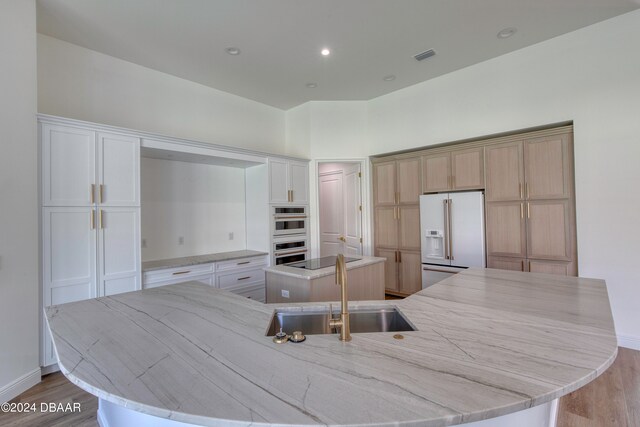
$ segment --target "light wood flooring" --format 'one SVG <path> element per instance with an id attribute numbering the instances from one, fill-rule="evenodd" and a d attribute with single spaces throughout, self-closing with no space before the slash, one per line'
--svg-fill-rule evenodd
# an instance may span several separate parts
<path id="1" fill-rule="evenodd" d="M 560 399 L 557 427 L 640 427 L 640 352 L 619 347 L 618 357 L 612 366 L 598 378 L 584 387 Z M 36 402 L 39 408 L 40 402 L 54 402 L 58 403 L 79 402 L 82 409 L 81 413 L 61 414 L 50 413 L 8 414 L 0 413 L 0 426 L 20 426 L 65 427 L 70 426 L 97 427 L 96 415 L 97 407 L 97 399 L 69 382 L 60 372 L 44 376 L 42 382 L 16 398 L 11 402 Z"/>

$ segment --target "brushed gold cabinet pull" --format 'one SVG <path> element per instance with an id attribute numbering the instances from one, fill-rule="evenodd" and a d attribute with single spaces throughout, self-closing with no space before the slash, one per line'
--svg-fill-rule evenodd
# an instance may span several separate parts
<path id="1" fill-rule="evenodd" d="M 103 201 L 104 189 L 104 185 L 102 184 L 100 184 L 99 189 L 99 201 L 102 205 Z"/>
<path id="2" fill-rule="evenodd" d="M 451 177 L 451 188 L 454 189 L 455 187 L 455 177 L 453 174 Z"/>
<path id="3" fill-rule="evenodd" d="M 293 202 L 294 200 L 294 190 L 290 190 L 290 194 L 291 194 L 290 198 L 290 202 Z"/>
<path id="4" fill-rule="evenodd" d="M 528 261 L 527 262 L 528 268 L 528 272 L 531 272 L 531 264 L 530 260 Z"/>
<path id="5" fill-rule="evenodd" d="M 519 191 L 520 199 L 523 199 L 523 190 L 522 183 L 519 183 Z"/>
<path id="6" fill-rule="evenodd" d="M 92 208 L 90 218 L 90 229 L 94 230 L 96 226 L 95 219 L 95 212 Z"/>
<path id="7" fill-rule="evenodd" d="M 401 253 L 402 252 L 398 251 L 398 262 L 401 263 L 402 261 L 401 257 Z"/>
<path id="8" fill-rule="evenodd" d="M 525 272 L 524 264 L 524 260 L 521 260 L 521 271 Z"/>
<path id="9" fill-rule="evenodd" d="M 521 218 L 524 218 L 524 204 L 522 203 L 520 203 L 520 206 Z"/>
<path id="10" fill-rule="evenodd" d="M 530 203 L 527 203 L 527 218 L 530 219 Z"/>
<path id="11" fill-rule="evenodd" d="M 400 207 L 396 208 L 398 209 L 398 220 L 402 219 L 401 218 L 401 209 Z"/>
<path id="12" fill-rule="evenodd" d="M 103 226 L 103 211 L 102 208 L 99 212 L 98 220 L 99 224 L 99 228 L 101 229 L 105 228 Z"/>
<path id="13" fill-rule="evenodd" d="M 526 190 L 526 196 L 527 200 L 530 199 L 529 185 L 527 181 L 525 184 Z"/>
<path id="14" fill-rule="evenodd" d="M 396 264 L 398 261 L 398 251 L 394 251 L 395 259 Z"/>
<path id="15" fill-rule="evenodd" d="M 90 197 L 90 204 L 94 204 L 95 202 L 95 186 L 96 188 L 95 184 L 91 184 Z"/>

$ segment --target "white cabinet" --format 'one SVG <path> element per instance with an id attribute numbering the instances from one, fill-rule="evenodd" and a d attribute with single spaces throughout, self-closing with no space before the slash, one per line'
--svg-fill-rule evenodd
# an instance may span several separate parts
<path id="1" fill-rule="evenodd" d="M 107 206 L 140 206 L 140 200 L 140 139 L 128 136 L 94 131 L 90 129 L 86 129 L 43 123 L 41 127 L 42 161 L 42 184 L 43 206 L 89 206 L 95 204 Z"/>
<path id="2" fill-rule="evenodd" d="M 304 205 L 309 203 L 309 179 L 308 164 L 305 162 L 300 162 L 292 160 L 269 158 L 269 176 L 270 204 L 300 204 Z"/>
<path id="3" fill-rule="evenodd" d="M 215 263 L 201 264 L 181 267 L 158 269 L 144 272 L 143 277 L 143 285 L 144 289 L 174 284 L 195 280 L 215 287 Z"/>

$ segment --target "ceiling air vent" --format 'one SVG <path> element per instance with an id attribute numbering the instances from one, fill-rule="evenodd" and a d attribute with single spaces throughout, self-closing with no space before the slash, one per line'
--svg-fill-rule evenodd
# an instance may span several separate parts
<path id="1" fill-rule="evenodd" d="M 436 54 L 435 50 L 431 49 L 428 50 L 415 55 L 414 56 L 414 57 L 417 61 L 421 61 L 436 55 Z"/>

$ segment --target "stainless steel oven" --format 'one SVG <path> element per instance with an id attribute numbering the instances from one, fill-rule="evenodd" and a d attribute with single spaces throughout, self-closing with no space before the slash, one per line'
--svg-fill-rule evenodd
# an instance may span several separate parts
<path id="1" fill-rule="evenodd" d="M 299 234 L 306 235 L 307 233 L 308 221 L 307 208 L 304 206 L 272 206 L 272 235 L 275 237 Z"/>
<path id="2" fill-rule="evenodd" d="M 307 238 L 305 235 L 300 237 L 294 237 L 276 238 L 273 242 L 273 259 L 272 265 L 279 265 L 299 261 L 306 261 L 309 257 Z"/>

